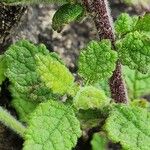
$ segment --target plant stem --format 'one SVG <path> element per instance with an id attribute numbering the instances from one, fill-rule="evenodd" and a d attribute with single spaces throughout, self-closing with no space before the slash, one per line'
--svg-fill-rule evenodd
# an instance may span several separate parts
<path id="1" fill-rule="evenodd" d="M 5 110 L 1 107 L 0 108 L 0 121 L 5 125 L 17 133 L 22 137 L 24 137 L 24 133 L 26 129 L 26 127 L 24 126 L 11 115 L 10 114 L 10 113 Z"/>
<path id="2" fill-rule="evenodd" d="M 83 0 L 83 2 L 88 12 L 89 11 L 90 13 L 94 13 L 94 20 L 99 36 L 100 40 L 105 39 L 110 39 L 112 43 L 112 47 L 115 49 L 114 43 L 115 41 L 115 36 L 113 27 L 113 23 L 110 11 L 107 0 Z M 126 103 L 128 102 L 128 98 L 125 85 L 122 76 L 121 65 L 119 61 L 116 64 L 116 68 L 112 76 L 109 81 L 110 88 L 111 92 L 111 96 L 114 101 L 118 103 Z"/>

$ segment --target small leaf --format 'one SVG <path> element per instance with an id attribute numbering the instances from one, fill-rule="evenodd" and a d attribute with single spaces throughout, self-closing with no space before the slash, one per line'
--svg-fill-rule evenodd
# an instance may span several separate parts
<path id="1" fill-rule="evenodd" d="M 82 50 L 79 57 L 79 74 L 87 81 L 91 83 L 95 83 L 100 81 L 101 80 L 108 79 L 112 74 L 115 69 L 117 58 L 117 52 L 113 51 L 111 48 L 111 42 L 108 40 L 102 40 L 101 42 L 93 41 L 90 42 L 87 46 L 87 47 Z"/>
<path id="2" fill-rule="evenodd" d="M 150 123 L 149 125 L 150 119 L 150 112 L 147 111 L 147 109 L 144 109 L 139 107 L 124 105 L 125 104 L 119 105 L 119 104 L 114 106 L 109 116 L 106 121 L 104 128 L 104 129 L 107 133 L 108 138 L 114 142 L 116 143 L 120 143 L 125 150 L 148 150 L 150 146 Z"/>
<path id="3" fill-rule="evenodd" d="M 56 13 L 55 13 L 53 17 L 52 24 L 53 29 L 59 31 L 57 32 L 62 31 L 60 30 L 64 27 L 63 26 L 72 22 L 78 20 L 82 17 L 84 13 L 84 9 L 82 5 L 78 3 L 74 4 L 71 4 L 67 3 L 69 4 L 65 4 L 58 9 Z"/>
<path id="4" fill-rule="evenodd" d="M 98 133 L 95 133 L 93 136 L 91 143 L 92 147 L 92 150 L 106 150 L 107 143 L 107 139 L 103 136 Z"/>
<path id="5" fill-rule="evenodd" d="M 73 102 L 75 107 L 78 109 L 85 109 L 83 110 L 90 109 L 94 109 L 98 108 L 98 109 L 102 108 L 107 105 L 109 104 L 110 100 L 107 96 L 106 96 L 104 91 L 96 88 L 92 86 L 86 86 L 84 87 L 83 87 L 79 90 L 77 94 L 74 98 Z"/>
<path id="6" fill-rule="evenodd" d="M 150 32 L 150 13 L 146 13 L 145 15 L 139 18 L 135 27 L 136 30 Z"/>
<path id="7" fill-rule="evenodd" d="M 45 56 L 43 55 L 36 55 L 37 69 L 37 71 L 40 75 L 43 82 L 45 82 L 46 86 L 53 91 L 53 93 L 65 94 L 66 93 L 73 87 L 74 83 L 74 78 L 73 76 L 65 66 L 53 57 L 50 55 Z"/>
<path id="8" fill-rule="evenodd" d="M 62 103 L 50 100 L 50 101 L 43 103 L 40 104 L 35 110 L 31 116 L 31 119 L 25 135 L 25 141 L 23 150 L 32 150 L 30 149 L 39 150 L 71 150 L 76 145 L 78 137 L 82 136 L 81 135 L 80 126 L 79 122 L 75 116 L 73 109 L 69 107 L 67 107 L 63 104 Z"/>
<path id="9" fill-rule="evenodd" d="M 5 75 L 4 75 L 7 68 L 5 57 L 4 55 L 0 55 L 0 86 L 5 79 L 6 78 Z"/>
<path id="10" fill-rule="evenodd" d="M 118 35 L 124 35 L 132 31 L 133 30 L 136 23 L 138 19 L 138 17 L 137 16 L 131 17 L 126 13 L 122 13 L 118 18 L 115 23 L 115 29 Z"/>
<path id="11" fill-rule="evenodd" d="M 150 36 L 144 33 L 141 33 L 136 31 L 131 33 L 130 33 L 126 35 L 124 39 L 120 40 L 117 44 L 118 52 L 120 60 L 121 61 L 123 65 L 127 65 L 128 66 L 132 69 L 135 69 L 141 72 L 141 73 L 145 73 L 149 72 L 150 66 Z"/>
<path id="12" fill-rule="evenodd" d="M 127 85 L 129 96 L 131 99 L 131 100 L 142 97 L 143 96 L 150 94 L 150 74 L 143 74 L 137 71 L 133 70 L 132 71 L 129 67 L 125 66 L 123 68 L 123 73 L 125 80 L 125 81 Z"/>

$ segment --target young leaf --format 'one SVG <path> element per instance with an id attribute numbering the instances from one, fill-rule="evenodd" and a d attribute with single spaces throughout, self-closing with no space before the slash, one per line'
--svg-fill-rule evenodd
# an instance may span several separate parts
<path id="1" fill-rule="evenodd" d="M 98 133 L 95 133 L 93 136 L 91 143 L 92 147 L 92 150 L 106 150 L 107 140 L 106 138 Z"/>
<path id="2" fill-rule="evenodd" d="M 52 21 L 52 25 L 53 29 L 59 32 L 60 32 L 64 25 L 68 24 L 74 21 L 78 20 L 82 17 L 84 13 L 84 9 L 82 5 L 78 3 L 74 4 L 65 4 L 59 8 L 55 14 L 54 15 Z"/>
<path id="3" fill-rule="evenodd" d="M 150 32 L 150 13 L 146 13 L 145 15 L 139 18 L 135 27 L 136 30 Z"/>
<path id="4" fill-rule="evenodd" d="M 136 23 L 138 19 L 138 17 L 134 16 L 135 17 L 130 17 L 129 14 L 125 13 L 122 13 L 117 19 L 115 23 L 115 29 L 118 35 L 124 35 L 132 31 L 133 30 Z"/>
<path id="5" fill-rule="evenodd" d="M 63 104 L 62 103 L 50 100 L 44 103 L 41 103 L 35 110 L 32 114 L 31 116 L 31 120 L 29 121 L 29 125 L 26 131 L 25 137 L 25 141 L 23 150 L 28 150 L 32 149 L 37 150 L 65 150 L 71 150 L 76 145 L 78 137 L 82 136 L 81 135 L 80 125 L 79 122 L 75 116 L 73 109 L 70 107 L 68 107 Z"/>
<path id="6" fill-rule="evenodd" d="M 0 86 L 5 79 L 6 78 L 5 75 L 4 75 L 7 67 L 5 57 L 4 55 L 0 55 Z"/>
<path id="7" fill-rule="evenodd" d="M 104 129 L 107 133 L 108 138 L 112 140 L 114 142 L 119 143 L 122 145 L 123 149 L 130 150 L 148 150 L 150 146 L 150 123 L 149 125 L 150 119 L 150 112 L 147 111 L 147 109 L 144 109 L 139 107 L 124 105 L 125 104 L 119 105 L 119 104 L 114 106 L 109 116 L 106 121 L 104 128 Z"/>
<path id="8" fill-rule="evenodd" d="M 7 62 L 7 66 L 6 75 L 9 79 L 11 82 L 10 90 L 12 95 L 15 100 L 15 107 L 19 114 L 26 114 L 30 113 L 28 111 L 24 112 L 19 111 L 24 109 L 20 109 L 21 107 L 25 107 L 23 105 L 19 106 L 16 104 L 21 104 L 20 100 L 27 101 L 33 103 L 37 103 L 37 104 L 42 101 L 44 101 L 52 97 L 53 96 L 51 92 L 45 85 L 41 80 L 39 75 L 36 72 L 36 65 L 35 56 L 38 52 L 44 55 L 48 55 L 49 53 L 45 46 L 44 45 L 36 46 L 25 40 L 22 40 L 13 45 L 11 45 L 9 49 L 5 52 Z"/>
<path id="9" fill-rule="evenodd" d="M 127 85 L 129 96 L 132 100 L 138 98 L 139 98 L 145 95 L 150 94 L 150 74 L 143 74 L 137 71 L 133 70 L 132 71 L 129 67 L 125 66 L 123 68 L 123 73 L 125 80 L 125 81 Z"/>
<path id="10" fill-rule="evenodd" d="M 128 66 L 132 69 L 135 69 L 141 72 L 141 73 L 145 73 L 149 72 L 150 66 L 150 36 L 147 35 L 147 34 L 135 31 L 135 32 L 130 33 L 126 35 L 124 39 L 120 40 L 117 44 L 118 52 L 120 60 L 121 61 L 123 65 L 127 65 Z"/>
<path id="11" fill-rule="evenodd" d="M 28 100 L 21 99 L 17 98 L 19 99 L 13 99 L 13 102 L 12 100 L 11 105 L 15 108 L 16 108 L 17 111 L 19 115 L 19 119 L 20 121 L 25 123 L 28 124 L 29 116 L 29 114 L 33 112 L 34 110 L 38 105 L 36 102 L 26 101 Z"/>
<path id="12" fill-rule="evenodd" d="M 111 48 L 111 42 L 108 40 L 103 40 L 99 42 L 95 41 L 91 41 L 87 46 L 87 47 L 82 50 L 79 57 L 79 74 L 87 81 L 91 83 L 95 83 L 98 82 L 103 79 L 108 79 L 112 74 L 115 68 L 117 59 L 117 52 L 113 51 Z"/>
<path id="13" fill-rule="evenodd" d="M 77 94 L 74 98 L 73 102 L 75 107 L 78 109 L 83 109 L 85 110 L 90 109 L 94 109 L 98 108 L 98 109 L 102 108 L 107 105 L 109 104 L 110 100 L 107 96 L 106 96 L 104 91 L 96 88 L 92 86 L 86 86 L 84 87 L 83 87 L 79 90 Z"/>
<path id="14" fill-rule="evenodd" d="M 64 94 L 68 92 L 74 84 L 74 78 L 73 76 L 65 66 L 56 59 L 50 55 L 45 56 L 43 55 L 36 55 L 37 68 L 37 72 L 40 74 L 42 81 L 44 81 L 47 87 L 53 91 L 53 93 L 55 93 Z"/>

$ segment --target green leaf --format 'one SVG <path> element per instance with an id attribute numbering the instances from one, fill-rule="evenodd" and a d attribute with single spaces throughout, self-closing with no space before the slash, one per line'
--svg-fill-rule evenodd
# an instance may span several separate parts
<path id="1" fill-rule="evenodd" d="M 135 31 L 135 32 L 130 33 L 126 35 L 124 39 L 120 40 L 117 44 L 118 54 L 119 54 L 119 58 L 123 65 L 127 65 L 128 66 L 132 69 L 135 69 L 141 72 L 142 73 L 146 73 L 150 71 L 149 68 L 150 70 L 150 36 L 147 35 L 147 34 Z"/>
<path id="2" fill-rule="evenodd" d="M 32 110 L 23 112 L 19 108 L 23 107 L 24 101 L 25 101 L 37 104 L 50 98 L 53 96 L 51 92 L 45 85 L 41 80 L 39 75 L 37 74 L 36 69 L 36 63 L 35 56 L 38 52 L 44 55 L 48 55 L 49 53 L 45 46 L 44 45 L 36 46 L 25 40 L 22 40 L 13 45 L 11 45 L 7 51 L 5 52 L 8 67 L 6 73 L 6 75 L 9 79 L 11 83 L 10 90 L 12 96 L 15 101 L 15 105 L 14 105 L 16 109 L 20 115 L 23 114 L 28 116 L 28 113 L 32 111 Z M 22 117 L 26 119 L 26 116 Z"/>
<path id="3" fill-rule="evenodd" d="M 144 16 L 140 17 L 139 18 L 135 27 L 135 30 L 143 31 L 150 32 L 150 13 L 146 13 Z"/>
<path id="4" fill-rule="evenodd" d="M 78 109 L 85 109 L 83 110 L 90 109 L 94 109 L 98 108 L 98 109 L 102 108 L 107 105 L 109 104 L 110 100 L 107 96 L 106 96 L 104 91 L 96 88 L 92 86 L 84 86 L 86 87 L 81 87 L 81 89 L 79 90 L 74 98 L 73 102 L 75 107 Z"/>
<path id="5" fill-rule="evenodd" d="M 77 20 L 78 21 L 84 14 L 84 8 L 81 4 L 77 3 L 75 4 L 65 4 L 58 9 L 54 15 L 52 21 L 52 25 L 53 29 L 58 31 L 59 33 L 62 29 L 64 25 L 65 27 L 65 25 Z"/>
<path id="6" fill-rule="evenodd" d="M 4 55 L 0 55 L 0 85 L 1 85 L 3 81 L 4 81 L 6 77 L 5 76 L 5 72 L 7 67 L 5 57 Z"/>
<path id="7" fill-rule="evenodd" d="M 130 15 L 126 13 L 122 13 L 117 19 L 115 22 L 115 29 L 118 35 L 124 35 L 132 31 L 133 30 L 136 23 L 138 19 L 138 17 L 136 16 L 132 17 L 128 16 Z"/>
<path id="8" fill-rule="evenodd" d="M 130 105 L 137 106 L 143 108 L 150 109 L 150 104 L 146 99 L 140 98 L 142 99 L 134 99 L 131 103 L 130 101 Z"/>
<path id="9" fill-rule="evenodd" d="M 20 121 L 25 123 L 28 124 L 29 116 L 29 114 L 33 112 L 34 110 L 38 105 L 36 102 L 26 101 L 28 100 L 21 99 L 17 98 L 19 99 L 13 99 L 13 102 L 12 100 L 11 104 L 17 111 L 19 115 L 19 119 Z"/>
<path id="10" fill-rule="evenodd" d="M 61 63 L 53 57 L 50 55 L 45 56 L 43 55 L 36 55 L 37 68 L 37 72 L 40 74 L 42 81 L 44 81 L 47 87 L 53 91 L 53 93 L 65 94 L 66 93 L 74 86 L 74 78 L 70 71 Z"/>
<path id="11" fill-rule="evenodd" d="M 92 147 L 92 150 L 106 150 L 107 142 L 106 138 L 98 133 L 95 133 L 93 136 L 91 143 Z"/>
<path id="12" fill-rule="evenodd" d="M 150 94 L 150 74 L 143 74 L 137 71 L 133 70 L 132 71 L 129 67 L 125 66 L 123 68 L 123 73 L 125 81 L 127 85 L 129 96 L 132 100 L 138 98 L 142 97 L 142 96 Z"/>
<path id="13" fill-rule="evenodd" d="M 112 74 L 115 69 L 117 58 L 117 52 L 113 51 L 111 48 L 111 42 L 108 40 L 103 40 L 99 42 L 95 41 L 91 41 L 81 52 L 79 58 L 79 65 L 78 63 L 79 69 L 79 74 L 87 81 L 91 83 L 95 83 L 100 81 L 101 80 L 108 79 Z"/>
<path id="14" fill-rule="evenodd" d="M 25 141 L 23 150 L 71 150 L 76 145 L 78 137 L 82 136 L 81 135 L 80 125 L 79 122 L 75 116 L 73 109 L 71 107 L 67 107 L 63 104 L 62 103 L 50 100 L 50 101 L 43 103 L 40 104 L 35 110 L 31 116 L 31 119 L 25 135 Z"/>
<path id="15" fill-rule="evenodd" d="M 107 133 L 108 138 L 114 142 L 119 143 L 122 145 L 123 149 L 128 150 L 148 150 L 150 146 L 150 123 L 149 125 L 150 119 L 150 112 L 147 111 L 147 109 L 139 108 L 141 107 L 130 106 L 122 104 L 123 105 L 119 104 L 118 105 L 114 105 L 112 111 L 111 111 L 109 116 L 106 121 L 104 128 L 104 129 Z"/>

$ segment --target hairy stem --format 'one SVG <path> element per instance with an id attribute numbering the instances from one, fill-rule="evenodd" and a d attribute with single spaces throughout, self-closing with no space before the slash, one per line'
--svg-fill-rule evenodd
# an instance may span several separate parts
<path id="1" fill-rule="evenodd" d="M 24 126 L 11 115 L 10 114 L 10 113 L 5 110 L 1 107 L 0 108 L 0 121 L 9 128 L 16 132 L 17 133 L 22 137 L 24 137 L 24 133 L 26 129 L 25 126 Z"/>
<path id="2" fill-rule="evenodd" d="M 115 48 L 114 44 L 115 40 L 115 36 L 113 27 L 113 23 L 110 12 L 110 9 L 109 9 L 107 0 L 83 0 L 83 2 L 88 12 L 89 10 L 91 14 L 92 12 L 94 16 L 94 20 L 99 36 L 100 40 L 105 39 L 110 39 L 112 42 L 112 46 Z M 110 79 L 109 83 L 111 92 L 111 96 L 114 100 L 115 102 L 120 103 L 127 103 L 128 101 L 128 99 L 126 89 L 122 76 L 121 65 L 119 61 L 118 61 L 116 65 L 116 68 L 114 72 L 113 73 L 112 77 Z"/>

